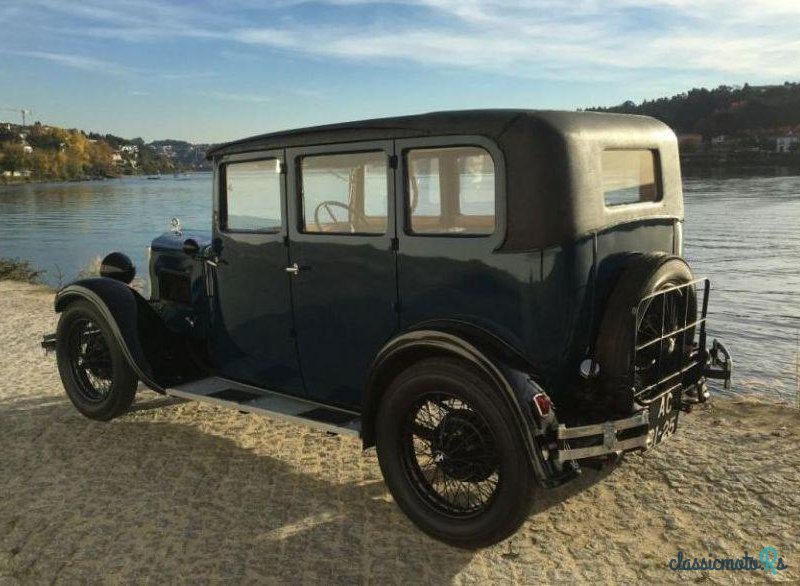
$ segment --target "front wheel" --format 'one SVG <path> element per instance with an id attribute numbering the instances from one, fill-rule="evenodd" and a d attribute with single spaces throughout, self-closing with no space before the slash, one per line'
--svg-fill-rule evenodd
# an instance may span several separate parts
<path id="1" fill-rule="evenodd" d="M 511 535 L 526 520 L 533 502 L 535 481 L 524 441 L 518 432 L 512 414 L 491 386 L 469 366 L 458 360 L 447 358 L 433 358 L 419 362 L 399 375 L 387 390 L 380 404 L 377 421 L 377 451 L 382 472 L 394 499 L 410 519 L 428 534 L 451 545 L 470 549 L 492 545 Z"/>
<path id="2" fill-rule="evenodd" d="M 106 421 L 125 413 L 133 402 L 138 382 L 135 374 L 128 363 L 108 323 L 94 306 L 87 302 L 79 301 L 70 305 L 62 314 L 58 324 L 56 349 L 58 368 L 66 393 L 76 408 L 84 415 L 92 419 Z"/>

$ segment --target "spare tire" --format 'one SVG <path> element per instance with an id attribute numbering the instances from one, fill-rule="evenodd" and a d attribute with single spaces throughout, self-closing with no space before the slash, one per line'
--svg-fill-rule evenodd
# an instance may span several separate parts
<path id="1" fill-rule="evenodd" d="M 637 352 L 634 365 L 634 345 L 647 342 L 696 321 L 697 311 L 697 294 L 694 286 L 684 287 L 642 303 L 635 316 L 633 312 L 643 299 L 655 293 L 692 282 L 694 277 L 690 268 L 683 258 L 665 254 L 642 254 L 633 259 L 618 280 L 607 303 L 596 342 L 595 358 L 599 367 L 599 374 L 606 397 L 614 407 L 627 412 L 633 408 L 634 389 L 641 391 L 676 371 L 688 359 L 694 340 L 695 328 L 674 335 Z"/>

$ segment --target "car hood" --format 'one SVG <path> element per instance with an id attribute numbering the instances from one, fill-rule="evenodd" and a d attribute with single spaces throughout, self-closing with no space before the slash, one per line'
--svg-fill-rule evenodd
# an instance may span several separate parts
<path id="1" fill-rule="evenodd" d="M 151 250 L 168 251 L 182 251 L 184 242 L 188 239 L 194 239 L 201 248 L 211 244 L 212 238 L 210 231 L 196 230 L 183 230 L 179 232 L 166 232 L 157 237 L 151 242 Z"/>

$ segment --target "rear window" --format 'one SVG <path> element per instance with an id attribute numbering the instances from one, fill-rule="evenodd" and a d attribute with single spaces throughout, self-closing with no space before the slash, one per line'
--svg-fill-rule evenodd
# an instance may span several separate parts
<path id="1" fill-rule="evenodd" d="M 409 150 L 406 155 L 407 173 L 407 204 L 409 212 L 409 226 L 411 234 L 482 235 L 492 234 L 495 227 L 495 174 L 494 163 L 489 153 L 478 147 L 465 146 Z"/>
<path id="2" fill-rule="evenodd" d="M 626 205 L 643 202 L 653 202 L 661 200 L 661 190 L 657 154 L 654 150 L 640 149 L 642 150 L 605 150 L 602 154 L 602 180 L 605 205 L 610 206 Z"/>

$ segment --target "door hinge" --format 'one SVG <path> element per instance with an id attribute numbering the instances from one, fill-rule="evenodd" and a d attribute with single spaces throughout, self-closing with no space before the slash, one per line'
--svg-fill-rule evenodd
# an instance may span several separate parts
<path id="1" fill-rule="evenodd" d="M 398 167 L 398 156 L 396 155 L 390 155 L 389 158 L 389 167 L 393 169 L 397 169 Z"/>
<path id="2" fill-rule="evenodd" d="M 396 251 L 400 250 L 399 249 L 399 240 L 397 237 L 393 237 L 392 239 L 391 237 L 391 250 Z"/>
<path id="3" fill-rule="evenodd" d="M 281 161 L 280 160 L 278 164 L 279 166 L 279 171 L 281 175 L 286 175 L 287 171 L 287 167 L 285 162 Z"/>

